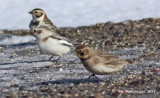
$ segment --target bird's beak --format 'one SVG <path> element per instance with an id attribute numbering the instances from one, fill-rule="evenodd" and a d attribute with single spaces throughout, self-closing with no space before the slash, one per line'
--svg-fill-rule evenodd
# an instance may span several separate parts
<path id="1" fill-rule="evenodd" d="M 30 10 L 29 14 L 33 14 L 32 10 L 31 12 Z"/>

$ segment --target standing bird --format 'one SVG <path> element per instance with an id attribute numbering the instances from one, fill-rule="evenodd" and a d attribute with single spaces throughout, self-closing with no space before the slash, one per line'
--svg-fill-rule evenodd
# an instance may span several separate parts
<path id="1" fill-rule="evenodd" d="M 55 61 L 57 62 L 60 58 L 61 57 L 66 54 L 67 54 L 72 51 L 73 51 L 74 47 L 69 41 L 67 38 L 56 35 L 53 35 L 51 31 L 50 30 L 39 27 L 40 28 L 35 29 L 33 34 L 36 38 L 37 40 L 37 44 L 38 46 L 42 52 L 43 53 L 52 55 L 50 59 L 49 60 L 54 56 L 61 56 Z"/>
<path id="2" fill-rule="evenodd" d="M 50 32 L 49 35 L 52 36 L 50 35 L 55 36 L 61 38 L 63 37 L 60 37 L 60 34 L 58 29 L 48 18 L 46 14 L 42 9 L 38 8 L 34 9 L 33 10 L 29 12 L 32 16 L 33 18 L 30 23 L 29 26 L 32 33 L 34 36 L 35 35 L 37 34 L 33 34 L 34 33 L 39 29 L 37 28 L 41 28 L 42 33 L 43 32 L 48 31 L 46 32 Z M 52 55 L 48 60 L 48 61 L 52 59 L 51 58 L 54 56 Z M 45 33 L 46 36 L 48 33 Z M 44 28 L 44 31 L 43 30 Z"/>
<path id="3" fill-rule="evenodd" d="M 58 28 L 49 20 L 46 14 L 42 9 L 36 8 L 37 9 L 33 9 L 33 10 L 29 12 L 32 16 L 33 18 L 30 23 L 29 26 L 32 33 L 36 28 L 38 28 L 39 27 L 47 29 L 48 29 L 50 32 L 51 30 L 54 35 L 57 34 L 55 35 L 60 35 Z"/>
<path id="4" fill-rule="evenodd" d="M 127 64 L 132 64 L 127 61 L 119 58 L 120 57 L 117 57 L 112 54 L 105 52 L 99 51 L 84 45 L 79 45 L 76 49 L 75 51 L 77 55 L 81 60 L 81 61 L 86 69 L 90 72 L 93 73 L 89 78 L 93 77 L 94 78 L 98 78 L 94 75 L 96 74 L 99 75 L 103 75 L 119 71 L 123 68 L 123 66 Z"/>

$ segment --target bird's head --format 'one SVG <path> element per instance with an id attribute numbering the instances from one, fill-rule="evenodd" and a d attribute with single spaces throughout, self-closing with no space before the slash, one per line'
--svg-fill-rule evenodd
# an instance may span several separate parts
<path id="1" fill-rule="evenodd" d="M 36 8 L 37 9 L 33 9 L 33 10 L 29 12 L 32 16 L 34 19 L 38 20 L 42 20 L 47 17 L 45 13 L 42 9 Z"/>
<path id="2" fill-rule="evenodd" d="M 79 58 L 83 60 L 87 59 L 92 56 L 96 54 L 96 51 L 94 49 L 84 45 L 79 45 L 75 50 L 76 53 Z"/>

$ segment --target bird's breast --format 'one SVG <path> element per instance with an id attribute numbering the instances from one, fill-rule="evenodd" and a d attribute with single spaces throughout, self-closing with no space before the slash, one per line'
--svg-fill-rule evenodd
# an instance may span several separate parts
<path id="1" fill-rule="evenodd" d="M 57 55 L 62 56 L 60 55 L 67 54 L 70 50 L 70 48 L 64 46 L 60 44 L 59 44 L 57 40 L 54 40 L 50 38 L 48 38 L 44 40 L 39 40 L 38 42 L 38 46 L 42 51 L 42 52 L 53 55 Z"/>

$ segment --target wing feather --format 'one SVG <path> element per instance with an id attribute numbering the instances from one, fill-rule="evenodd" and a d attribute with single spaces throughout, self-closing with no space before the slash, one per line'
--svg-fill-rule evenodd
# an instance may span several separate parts
<path id="1" fill-rule="evenodd" d="M 97 51 L 97 55 L 102 58 L 104 59 L 104 63 L 107 67 L 111 67 L 114 68 L 121 65 L 128 64 L 127 61 L 126 61 L 123 59 L 119 58 L 119 57 L 107 52 L 101 51 Z"/>

